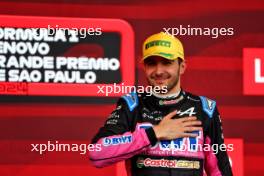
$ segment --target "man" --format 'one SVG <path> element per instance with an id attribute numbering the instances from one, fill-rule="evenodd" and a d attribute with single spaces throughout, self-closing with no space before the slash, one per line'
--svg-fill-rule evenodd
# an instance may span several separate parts
<path id="1" fill-rule="evenodd" d="M 200 96 L 196 96 L 186 92 L 181 89 L 181 76 L 184 72 L 186 67 L 182 45 L 180 41 L 171 35 L 163 33 L 158 33 L 147 38 L 143 45 L 143 59 L 146 77 L 149 83 L 152 87 L 158 87 L 167 86 L 167 92 L 162 94 L 154 94 L 150 96 L 146 94 L 138 94 L 134 92 L 124 96 L 118 101 L 116 109 L 111 113 L 104 126 L 99 131 L 93 139 L 91 143 L 101 144 L 103 150 L 99 151 L 90 152 L 90 159 L 95 166 L 102 167 L 115 163 L 119 161 L 126 160 L 126 165 L 129 175 L 136 176 L 202 176 L 206 170 L 207 175 L 214 176 L 231 176 L 232 172 L 226 151 L 213 152 L 211 146 L 215 145 L 220 146 L 224 143 L 220 118 L 218 111 L 216 107 L 216 102 L 205 97 Z"/>

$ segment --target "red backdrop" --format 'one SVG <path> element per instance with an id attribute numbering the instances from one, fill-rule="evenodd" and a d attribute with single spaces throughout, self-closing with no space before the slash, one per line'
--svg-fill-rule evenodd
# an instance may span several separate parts
<path id="1" fill-rule="evenodd" d="M 141 59 L 141 45 L 146 36 L 160 31 L 164 28 L 177 27 L 181 24 L 187 26 L 188 24 L 194 27 L 234 27 L 234 36 L 221 36 L 216 39 L 206 36 L 182 36 L 178 37 L 184 42 L 186 59 L 188 63 L 188 69 L 183 78 L 183 88 L 196 94 L 207 96 L 217 101 L 223 122 L 225 138 L 242 138 L 244 142 L 244 175 L 260 176 L 264 172 L 264 168 L 261 164 L 264 158 L 264 140 L 262 130 L 264 123 L 264 106 L 263 96 L 257 96 L 243 95 L 243 48 L 264 48 L 264 26 L 263 22 L 264 16 L 264 2 L 256 0 L 246 1 L 235 1 L 225 0 L 212 3 L 208 0 L 198 1 L 184 1 L 156 0 L 144 2 L 139 0 L 128 2 L 119 0 L 97 1 L 93 0 L 88 2 L 83 0 L 18 0 L 0 1 L 0 14 L 18 15 L 99 18 L 122 18 L 132 25 L 135 35 L 135 47 L 136 63 Z M 87 143 L 103 123 L 105 119 L 115 106 L 113 101 L 109 100 L 103 103 L 93 103 L 89 98 L 79 101 L 75 99 L 66 102 L 53 100 L 39 102 L 35 100 L 25 102 L 19 98 L 16 102 L 3 101 L 0 105 L 0 175 L 12 176 L 17 175 L 81 175 L 114 176 L 117 172 L 116 166 L 111 166 L 100 170 L 92 167 L 86 155 L 82 155 L 78 153 L 64 152 L 57 153 L 53 152 L 41 155 L 30 151 L 30 143 L 44 143 L 48 140 L 56 140 L 73 143 Z M 140 85 L 146 84 L 141 64 L 136 64 L 136 76 Z"/>

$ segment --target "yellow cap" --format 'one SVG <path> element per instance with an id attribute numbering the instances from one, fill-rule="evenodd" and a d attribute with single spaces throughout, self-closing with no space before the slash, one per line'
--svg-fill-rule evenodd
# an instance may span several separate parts
<path id="1" fill-rule="evenodd" d="M 163 33 L 165 32 L 162 32 L 152 35 L 145 40 L 143 46 L 143 60 L 151 56 L 159 56 L 170 60 L 174 60 L 178 58 L 178 57 L 184 60 L 184 53 L 183 46 L 180 40 L 173 36 L 169 34 Z"/>

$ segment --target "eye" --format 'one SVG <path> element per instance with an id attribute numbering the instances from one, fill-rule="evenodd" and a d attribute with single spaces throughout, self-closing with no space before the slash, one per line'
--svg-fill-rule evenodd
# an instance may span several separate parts
<path id="1" fill-rule="evenodd" d="M 171 65 L 174 61 L 169 60 L 165 59 L 162 61 L 163 66 L 164 65 Z"/>
<path id="2" fill-rule="evenodd" d="M 156 65 L 156 62 L 153 60 L 147 60 L 143 63 L 147 66 L 152 66 Z"/>

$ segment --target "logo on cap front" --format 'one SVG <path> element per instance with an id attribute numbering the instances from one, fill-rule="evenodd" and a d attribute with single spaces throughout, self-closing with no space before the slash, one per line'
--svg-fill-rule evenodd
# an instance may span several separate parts
<path id="1" fill-rule="evenodd" d="M 145 45 L 145 49 L 147 49 L 154 46 L 159 46 L 170 47 L 171 46 L 171 42 L 170 41 L 160 40 L 155 40 L 153 41 L 152 41 L 148 43 Z"/>

